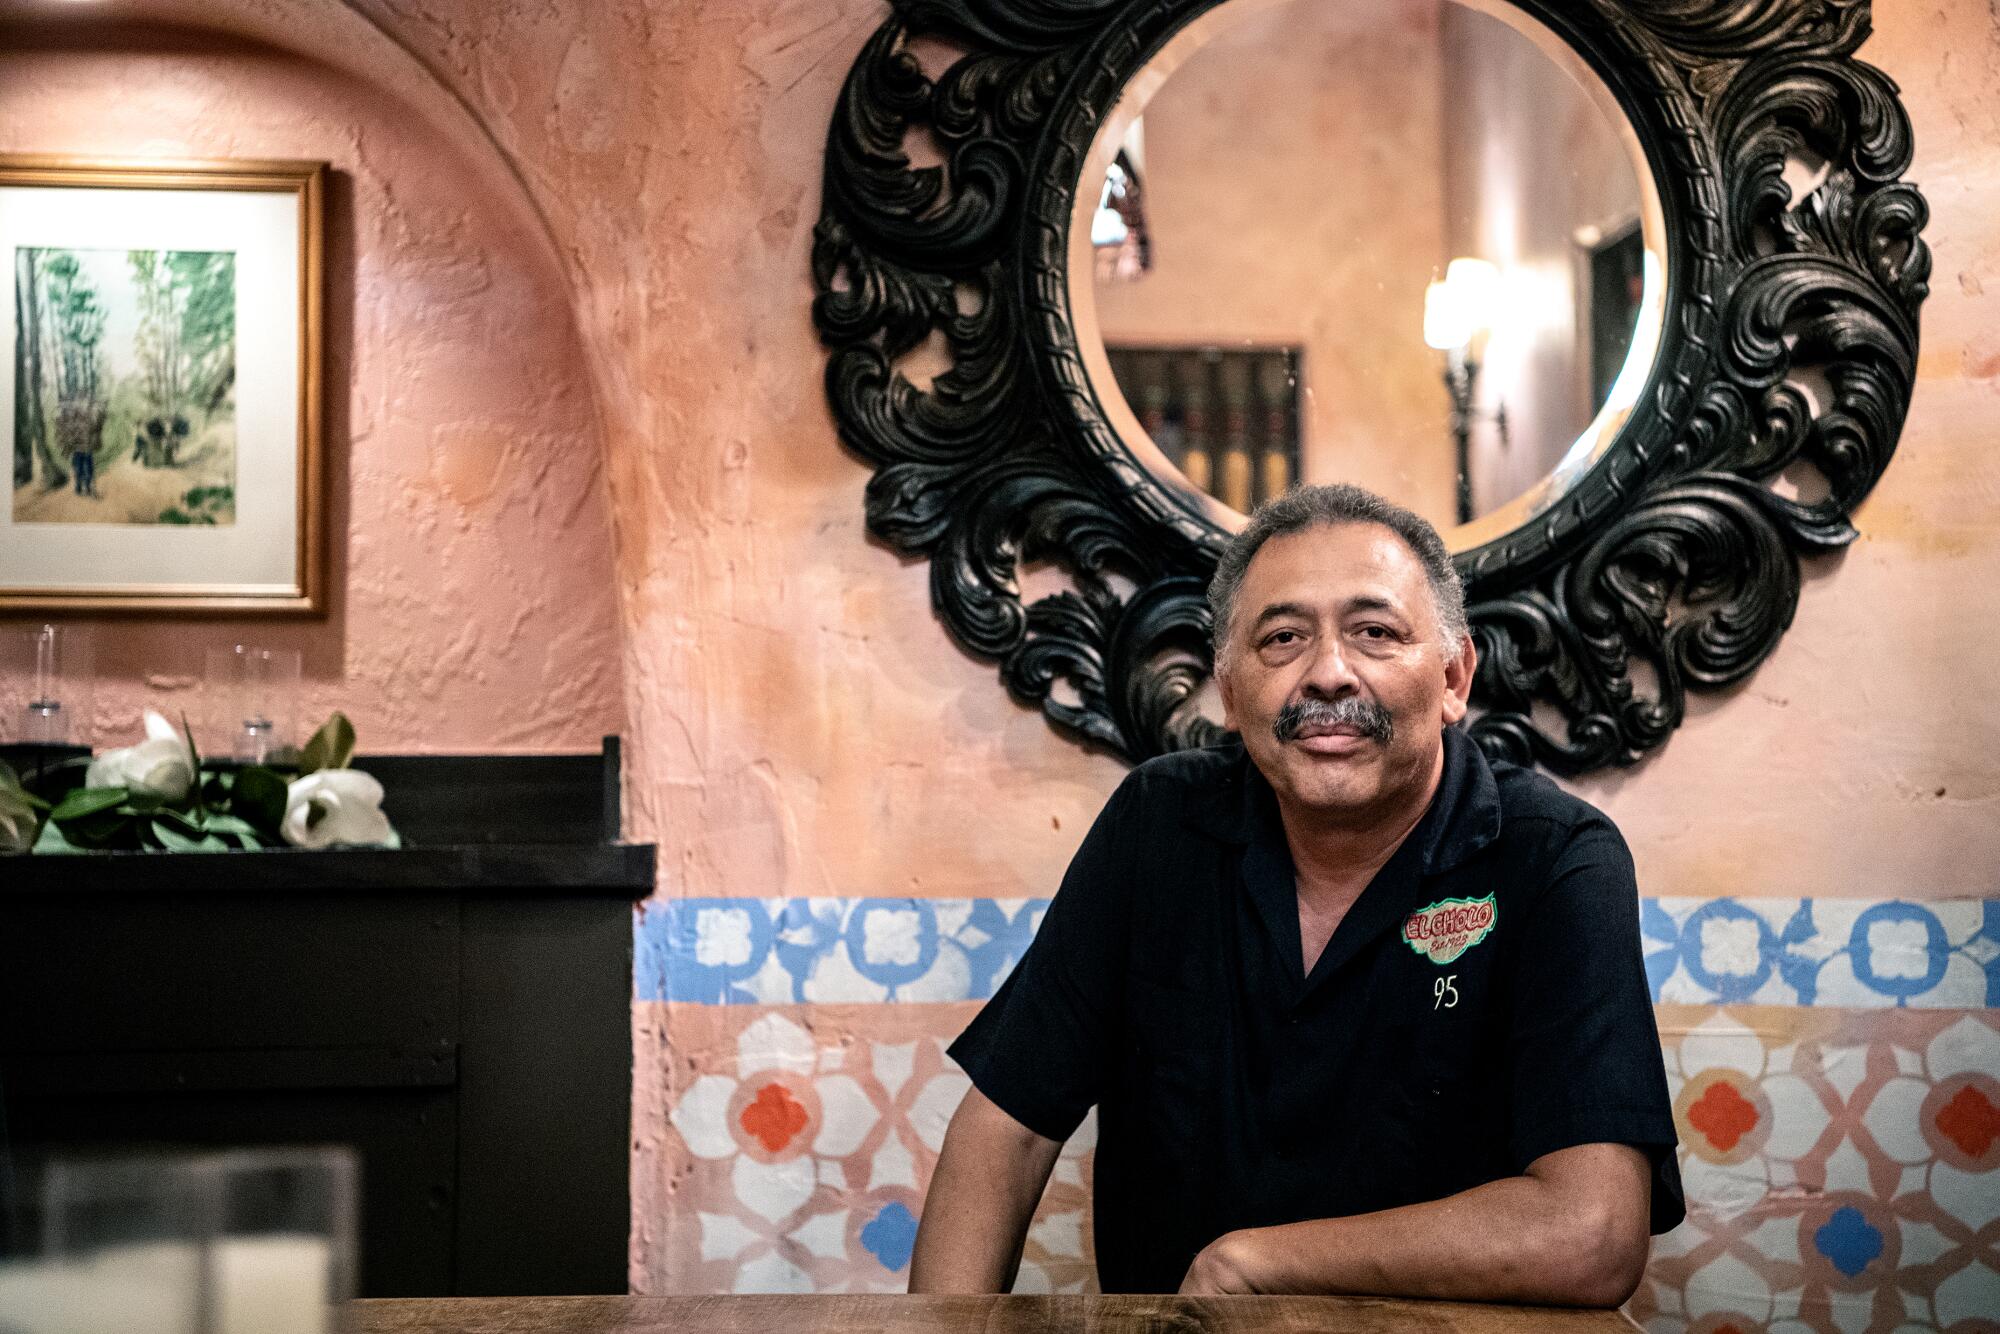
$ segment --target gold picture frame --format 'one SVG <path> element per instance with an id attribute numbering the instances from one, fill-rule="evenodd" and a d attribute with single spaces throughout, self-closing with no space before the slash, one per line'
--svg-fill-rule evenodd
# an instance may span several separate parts
<path id="1" fill-rule="evenodd" d="M 8 459 L 12 484 L 0 509 L 0 614 L 68 613 L 323 616 L 327 609 L 323 347 L 326 162 L 288 160 L 134 161 L 0 154 L 0 456 Z"/>

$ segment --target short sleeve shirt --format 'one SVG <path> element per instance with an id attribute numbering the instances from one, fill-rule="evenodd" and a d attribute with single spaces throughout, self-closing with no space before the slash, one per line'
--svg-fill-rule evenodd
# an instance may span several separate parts
<path id="1" fill-rule="evenodd" d="M 1273 792 L 1237 743 L 1162 757 L 1132 771 L 1086 836 L 1021 963 L 949 1051 L 984 1094 L 1028 1129 L 1066 1140 L 1093 1105 L 1100 1113 L 1094 1168 L 1094 1238 L 1104 1291 L 1174 1291 L 1200 1248 L 1233 1229 L 1363 1213 L 1435 1199 L 1524 1171 L 1538 1156 L 1583 1143 L 1637 1145 L 1654 1163 L 1652 1230 L 1668 1230 L 1683 1214 L 1670 1103 L 1641 951 L 1634 867 L 1609 819 L 1532 771 L 1489 761 L 1459 729 L 1447 729 L 1443 779 L 1424 817 L 1347 913 L 1309 974 L 1303 971 L 1293 868 Z"/>

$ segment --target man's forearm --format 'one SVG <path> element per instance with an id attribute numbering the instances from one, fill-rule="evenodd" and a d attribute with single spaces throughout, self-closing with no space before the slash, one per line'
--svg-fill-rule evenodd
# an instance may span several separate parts
<path id="1" fill-rule="evenodd" d="M 1492 1182 L 1441 1200 L 1347 1218 L 1314 1220 L 1228 1234 L 1205 1249 L 1189 1270 L 1183 1292 L 1349 1293 L 1586 1306 L 1615 1306 L 1629 1297 L 1645 1266 L 1649 1168 L 1642 1154 L 1622 1145 L 1588 1145 L 1547 1156 L 1522 1176 Z"/>
<path id="2" fill-rule="evenodd" d="M 909 1291 L 913 1293 L 1000 1293 L 1012 1287 L 1029 1222 L 1062 1145 L 1027 1130 L 975 1089 L 970 1090 L 952 1119 L 928 1190 L 912 1258 Z"/>

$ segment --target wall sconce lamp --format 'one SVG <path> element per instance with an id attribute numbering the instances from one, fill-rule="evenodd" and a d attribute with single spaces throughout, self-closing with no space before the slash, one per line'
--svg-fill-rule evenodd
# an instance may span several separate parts
<path id="1" fill-rule="evenodd" d="M 1424 338 L 1429 347 L 1446 353 L 1444 379 L 1452 406 L 1451 427 L 1455 449 L 1458 523 L 1468 523 L 1474 517 L 1469 458 L 1474 392 L 1479 366 L 1478 355 L 1499 311 L 1500 274 L 1490 261 L 1457 257 L 1449 262 L 1444 279 L 1430 283 L 1425 295 Z M 1508 439 L 1504 404 L 1493 414 L 1503 446 Z"/>

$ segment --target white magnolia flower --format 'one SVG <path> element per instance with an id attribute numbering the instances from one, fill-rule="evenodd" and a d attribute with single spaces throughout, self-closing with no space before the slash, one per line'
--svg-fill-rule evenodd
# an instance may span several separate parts
<path id="1" fill-rule="evenodd" d="M 31 848 L 37 835 L 38 813 L 17 793 L 0 787 L 0 853 L 26 852 Z"/>
<path id="2" fill-rule="evenodd" d="M 144 714 L 147 740 L 131 747 L 108 751 L 92 760 L 86 773 L 86 787 L 125 787 L 133 796 L 157 798 L 172 803 L 186 797 L 195 779 L 195 756 L 189 741 L 158 712 L 148 709 Z"/>
<path id="3" fill-rule="evenodd" d="M 306 775 L 288 784 L 286 816 L 280 829 L 286 842 L 313 850 L 337 844 L 376 845 L 391 843 L 395 834 L 380 807 L 384 792 L 380 783 L 362 770 L 332 769 Z"/>

